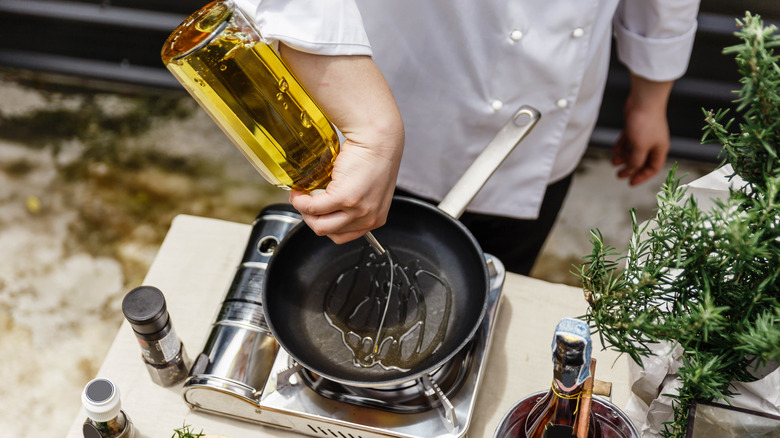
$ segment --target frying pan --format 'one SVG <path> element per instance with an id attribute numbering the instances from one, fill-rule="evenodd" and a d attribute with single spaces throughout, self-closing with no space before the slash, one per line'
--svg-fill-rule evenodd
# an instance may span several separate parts
<path id="1" fill-rule="evenodd" d="M 415 265 L 414 272 L 431 273 L 414 278 L 418 294 L 388 299 L 381 292 L 375 297 L 369 297 L 377 278 L 365 273 L 378 267 L 381 261 L 361 239 L 339 245 L 324 237 L 317 236 L 303 222 L 292 229 L 279 243 L 267 267 L 262 296 L 266 321 L 274 337 L 298 364 L 329 380 L 358 387 L 381 387 L 397 385 L 420 377 L 437 369 L 468 344 L 480 325 L 487 308 L 489 277 L 484 254 L 473 236 L 457 219 L 497 167 L 534 126 L 540 117 L 540 112 L 525 105 L 506 123 L 437 207 L 415 199 L 399 197 L 393 199 L 385 225 L 373 232 L 395 259 Z M 354 317 L 348 322 L 333 323 L 340 316 L 348 319 L 371 304 L 381 312 L 385 298 L 390 303 L 383 329 L 387 331 L 412 329 L 394 338 L 398 345 L 374 345 L 374 351 L 396 352 L 404 360 L 364 367 L 355 363 L 355 350 L 347 346 L 361 346 L 363 352 L 372 349 L 357 340 L 354 332 L 369 334 L 378 330 L 379 320 Z M 421 308 L 425 310 L 425 318 L 418 318 Z"/>

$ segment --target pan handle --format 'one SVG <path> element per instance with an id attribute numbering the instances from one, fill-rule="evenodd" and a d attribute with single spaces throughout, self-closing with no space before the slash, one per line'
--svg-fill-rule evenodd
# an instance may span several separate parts
<path id="1" fill-rule="evenodd" d="M 453 217 L 458 219 L 489 178 L 508 155 L 525 137 L 540 119 L 542 113 L 531 107 L 524 104 L 500 130 L 439 204 L 438 208 Z"/>

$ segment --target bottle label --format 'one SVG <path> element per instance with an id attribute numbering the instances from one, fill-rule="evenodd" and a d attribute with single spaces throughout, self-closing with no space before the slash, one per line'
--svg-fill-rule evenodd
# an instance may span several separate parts
<path id="1" fill-rule="evenodd" d="M 143 356 L 146 361 L 154 365 L 164 365 L 173 359 L 179 354 L 181 343 L 172 326 L 170 331 L 163 337 L 159 340 L 147 342 L 139 338 L 138 340 L 141 345 Z"/>

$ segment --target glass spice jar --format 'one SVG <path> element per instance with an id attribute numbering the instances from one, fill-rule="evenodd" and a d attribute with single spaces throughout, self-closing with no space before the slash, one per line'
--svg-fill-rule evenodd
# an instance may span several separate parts
<path id="1" fill-rule="evenodd" d="M 84 438 L 132 438 L 135 432 L 132 423 L 127 415 L 122 411 L 119 390 L 110 380 L 103 378 L 97 378 L 89 382 L 85 387 L 82 393 L 82 403 L 87 413 L 87 417 L 82 428 Z"/>
<path id="2" fill-rule="evenodd" d="M 162 293 L 158 288 L 150 286 L 140 286 L 127 293 L 122 302 L 122 308 L 124 315 L 129 322 L 141 347 L 144 362 L 153 381 L 160 386 L 169 387 L 181 381 L 187 377 L 189 368 L 189 361 L 183 346 L 174 329 L 166 306 L 166 302 Z"/>

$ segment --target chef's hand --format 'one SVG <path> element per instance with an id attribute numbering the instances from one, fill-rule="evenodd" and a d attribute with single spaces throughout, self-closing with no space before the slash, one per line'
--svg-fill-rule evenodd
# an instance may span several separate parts
<path id="1" fill-rule="evenodd" d="M 628 178 L 630 186 L 637 185 L 649 179 L 659 172 L 665 163 L 670 147 L 670 136 L 668 122 L 666 114 L 668 99 L 673 85 L 673 81 L 663 82 L 654 82 L 632 74 L 631 79 L 631 89 L 624 107 L 625 127 L 613 148 L 612 164 L 620 167 L 617 174 L 619 178 Z"/>
<path id="2" fill-rule="evenodd" d="M 335 161 L 332 179 L 325 191 L 311 195 L 293 191 L 290 195 L 290 202 L 302 215 L 304 220 L 317 235 L 327 236 L 336 243 L 343 243 L 360 237 L 367 232 L 384 225 L 392 199 L 404 144 L 403 122 L 390 89 L 378 68 L 369 56 L 328 56 L 303 53 L 280 44 L 280 52 L 284 60 L 331 121 L 335 124 L 346 138 Z"/>

